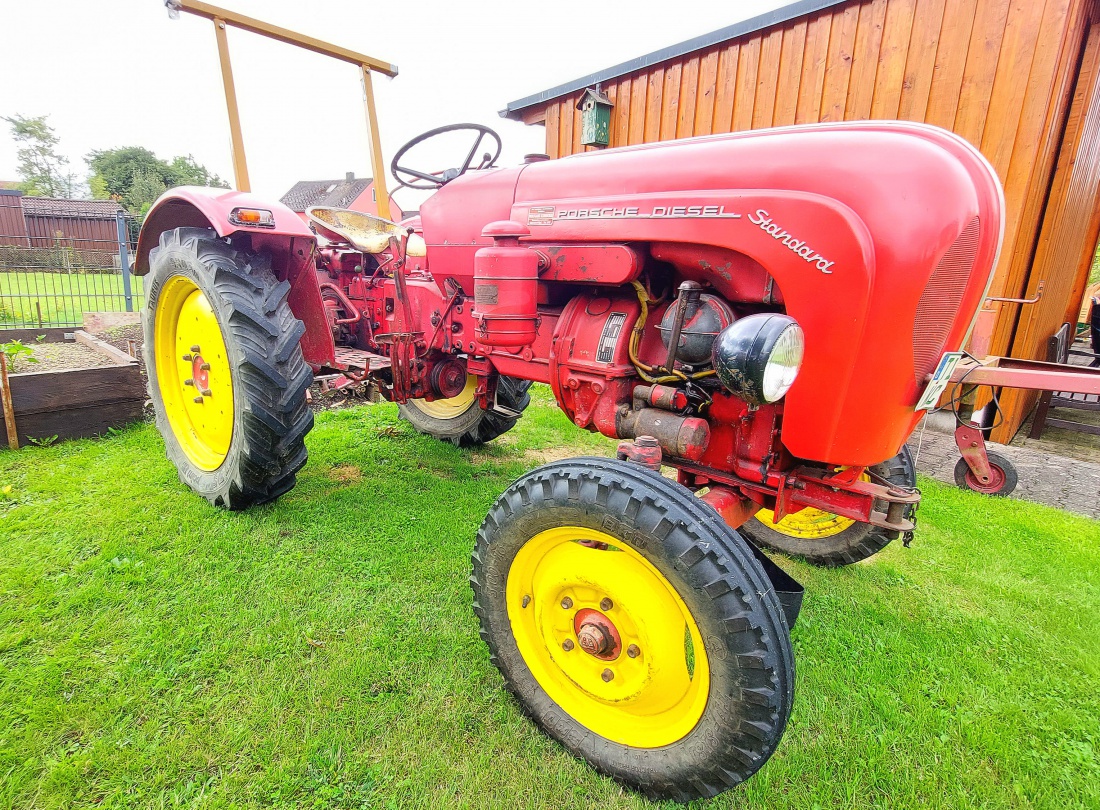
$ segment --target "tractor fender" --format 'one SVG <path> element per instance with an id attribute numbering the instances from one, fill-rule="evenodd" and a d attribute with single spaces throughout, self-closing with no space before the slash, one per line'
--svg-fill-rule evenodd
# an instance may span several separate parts
<path id="1" fill-rule="evenodd" d="M 334 364 L 335 347 L 327 322 L 314 262 L 316 237 L 294 211 L 279 202 L 262 199 L 248 193 L 208 187 L 181 186 L 171 189 L 159 197 L 146 216 L 139 236 L 133 271 L 135 275 L 146 275 L 150 268 L 149 259 L 151 250 L 159 244 L 162 233 L 181 227 L 211 228 L 221 237 L 246 233 L 250 235 L 253 250 L 270 254 L 272 271 L 280 281 L 288 281 L 291 286 L 287 299 L 293 314 L 307 326 L 301 342 L 305 359 L 315 370 Z M 230 213 L 237 208 L 249 208 L 271 211 L 275 227 L 240 225 L 230 221 Z"/>
<path id="2" fill-rule="evenodd" d="M 315 242 L 315 237 L 295 212 L 280 203 L 264 200 L 248 193 L 210 187 L 183 186 L 170 189 L 159 197 L 145 217 L 139 236 L 133 271 L 135 275 L 145 275 L 149 269 L 149 252 L 158 245 L 161 233 L 180 227 L 211 227 L 222 237 L 238 232 L 251 232 L 269 237 L 279 235 L 305 238 Z M 234 208 L 253 208 L 272 211 L 275 227 L 242 226 L 231 222 L 229 217 Z"/>

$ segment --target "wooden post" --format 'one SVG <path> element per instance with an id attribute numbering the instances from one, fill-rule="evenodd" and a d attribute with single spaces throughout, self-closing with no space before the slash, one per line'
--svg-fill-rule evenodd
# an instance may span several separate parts
<path id="1" fill-rule="evenodd" d="M 370 68 L 365 64 L 360 64 L 364 95 L 364 101 L 370 149 L 374 188 L 378 215 L 387 220 L 391 218 L 389 198 L 385 176 L 385 167 L 381 147 L 379 130 L 376 113 L 374 93 Z"/>
<path id="2" fill-rule="evenodd" d="M 398 74 L 397 66 L 355 51 L 320 40 L 226 9 L 198 0 L 169 0 L 170 11 L 187 13 L 212 20 L 215 26 L 224 87 L 230 122 L 232 150 L 236 186 L 239 191 L 250 191 L 243 140 L 226 35 L 227 25 L 359 66 L 364 84 L 364 97 L 370 141 L 373 178 L 379 216 L 389 219 L 390 211 L 371 77 L 372 71 L 392 77 Z"/>
<path id="3" fill-rule="evenodd" d="M 236 190 L 247 192 L 251 190 L 246 161 L 243 137 L 230 59 L 226 30 L 226 23 L 216 16 L 213 20 L 218 48 L 223 83 L 229 118 L 231 138 L 231 148 Z"/>
<path id="4" fill-rule="evenodd" d="M 19 450 L 19 444 L 11 393 L 11 389 L 8 374 L 6 354 L 0 350 L 0 392 L 9 447 L 13 450 Z"/>

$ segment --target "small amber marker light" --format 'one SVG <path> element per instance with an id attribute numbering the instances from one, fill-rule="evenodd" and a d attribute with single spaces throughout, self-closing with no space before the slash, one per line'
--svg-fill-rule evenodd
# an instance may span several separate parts
<path id="1" fill-rule="evenodd" d="M 255 227 L 267 227 L 271 228 L 275 227 L 275 223 L 273 213 L 269 210 L 245 208 L 234 208 L 229 215 L 229 221 L 236 225 Z"/>

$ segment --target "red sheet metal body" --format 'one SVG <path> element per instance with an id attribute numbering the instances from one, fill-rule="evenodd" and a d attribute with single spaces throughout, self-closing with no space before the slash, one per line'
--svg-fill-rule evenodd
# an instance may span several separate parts
<path id="1" fill-rule="evenodd" d="M 465 287 L 472 282 L 473 253 L 492 241 L 479 236 L 486 221 L 512 219 L 530 226 L 525 244 L 614 243 L 698 246 L 710 250 L 711 260 L 675 266 L 681 277 L 702 278 L 721 294 L 735 294 L 743 269 L 763 267 L 774 280 L 786 309 L 806 330 L 806 357 L 800 376 L 786 399 L 782 443 L 795 457 L 837 464 L 875 464 L 896 454 L 920 418 L 912 409 L 940 354 L 962 343 L 990 279 L 1003 228 L 1001 189 L 989 165 L 972 147 L 948 132 L 922 125 L 868 122 L 791 128 L 701 138 L 603 151 L 459 178 L 423 204 L 421 213 L 430 271 L 437 280 L 452 277 Z M 713 261 L 714 250 L 727 257 L 728 267 Z M 513 362 L 508 373 L 523 375 Z"/>

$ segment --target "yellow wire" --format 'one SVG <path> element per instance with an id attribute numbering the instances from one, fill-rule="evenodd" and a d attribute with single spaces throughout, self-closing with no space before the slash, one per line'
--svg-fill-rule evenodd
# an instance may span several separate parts
<path id="1" fill-rule="evenodd" d="M 638 356 L 638 351 L 645 325 L 648 319 L 650 303 L 657 303 L 657 300 L 651 298 L 645 288 L 640 282 L 635 280 L 631 282 L 636 291 L 640 304 L 640 314 L 633 328 L 628 344 L 628 350 L 629 358 L 641 377 L 652 384 L 663 384 L 688 381 L 701 379 L 716 373 L 713 369 L 687 375 L 680 371 L 672 369 L 670 375 L 655 377 L 650 374 L 658 369 L 642 362 Z"/>

